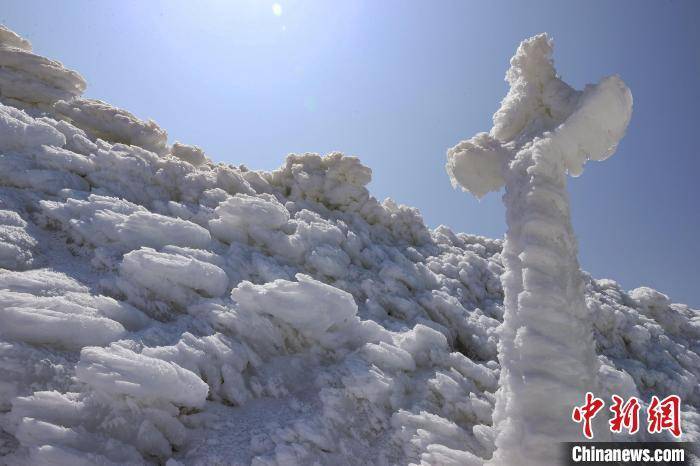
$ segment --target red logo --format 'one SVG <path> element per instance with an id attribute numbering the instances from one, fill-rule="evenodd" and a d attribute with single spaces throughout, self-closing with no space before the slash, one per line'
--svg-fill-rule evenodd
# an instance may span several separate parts
<path id="1" fill-rule="evenodd" d="M 591 421 L 599 411 L 605 405 L 603 400 L 595 397 L 591 392 L 586 392 L 586 403 L 580 407 L 575 407 L 572 414 L 572 418 L 575 422 L 579 423 L 583 422 L 583 432 L 585 437 L 592 440 L 593 436 Z"/>
<path id="2" fill-rule="evenodd" d="M 660 433 L 667 430 L 676 438 L 680 437 L 682 433 L 680 418 L 680 412 L 681 398 L 676 395 L 670 395 L 661 400 L 656 396 L 652 396 L 651 401 L 646 411 L 647 417 L 647 432 L 651 434 Z M 626 401 L 618 395 L 612 395 L 613 404 L 609 407 L 613 415 L 609 422 L 610 431 L 614 433 L 620 433 L 625 429 L 629 435 L 639 432 L 640 420 L 641 402 L 637 397 L 631 397 Z M 586 392 L 585 403 L 581 406 L 575 406 L 572 413 L 572 420 L 577 423 L 581 423 L 583 434 L 587 439 L 593 439 L 592 420 L 605 405 L 603 400 L 594 396 L 591 392 Z"/>
<path id="3" fill-rule="evenodd" d="M 648 433 L 658 433 L 668 429 L 676 438 L 682 434 L 680 423 L 680 407 L 681 399 L 676 395 L 671 395 L 661 400 L 656 396 L 652 396 L 651 402 L 647 410 L 648 424 Z"/>
<path id="4" fill-rule="evenodd" d="M 620 397 L 616 395 L 612 395 L 613 405 L 609 408 L 613 413 L 613 417 L 609 422 L 611 432 L 620 433 L 624 427 L 627 430 L 629 434 L 635 434 L 639 429 L 639 420 L 640 402 L 636 397 L 632 397 L 626 402 Z"/>

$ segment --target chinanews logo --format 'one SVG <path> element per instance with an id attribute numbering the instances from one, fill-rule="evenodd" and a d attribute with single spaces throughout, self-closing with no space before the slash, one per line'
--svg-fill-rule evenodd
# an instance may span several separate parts
<path id="1" fill-rule="evenodd" d="M 587 391 L 583 404 L 574 407 L 571 416 L 573 421 L 581 425 L 583 435 L 588 442 L 566 443 L 563 451 L 566 456 L 563 463 L 569 465 L 583 464 L 600 465 L 628 465 L 647 464 L 670 465 L 688 465 L 689 443 L 677 441 L 671 442 L 594 442 L 593 420 L 606 406 L 606 401 Z M 609 410 L 611 414 L 608 426 L 611 433 L 633 435 L 644 429 L 650 434 L 670 433 L 676 440 L 682 436 L 681 420 L 681 398 L 676 395 L 670 395 L 662 399 L 656 396 L 652 396 L 645 410 L 640 399 L 636 397 L 625 399 L 617 395 L 612 395 Z"/>
<path id="2" fill-rule="evenodd" d="M 675 438 L 679 438 L 682 434 L 680 415 L 681 398 L 676 395 L 670 395 L 662 399 L 653 396 L 645 411 L 646 417 L 646 429 L 649 434 L 657 434 L 668 430 Z M 612 417 L 609 422 L 610 431 L 614 433 L 626 432 L 631 435 L 637 433 L 640 428 L 640 414 L 642 405 L 639 399 L 635 397 L 631 397 L 626 401 L 618 395 L 612 395 L 612 404 L 609 409 L 612 413 Z M 574 407 L 572 414 L 572 421 L 582 424 L 583 435 L 588 439 L 593 439 L 594 435 L 592 421 L 595 417 L 605 406 L 605 402 L 600 398 L 595 397 L 590 391 L 585 394 L 585 401 L 583 405 Z"/>

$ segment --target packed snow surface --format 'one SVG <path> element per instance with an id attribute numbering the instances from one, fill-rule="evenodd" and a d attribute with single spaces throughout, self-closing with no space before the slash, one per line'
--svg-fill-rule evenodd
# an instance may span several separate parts
<path id="1" fill-rule="evenodd" d="M 30 43 L 0 27 L 0 463 L 9 465 L 216 464 L 243 465 L 367 464 L 482 465 L 495 450 L 494 408 L 500 373 L 497 350 L 504 311 L 503 242 L 450 231 L 446 226 L 428 230 L 417 210 L 371 197 L 366 187 L 372 172 L 357 159 L 337 153 L 290 155 L 279 169 L 267 173 L 210 161 L 199 147 L 176 143 L 168 146 L 165 130 L 103 102 L 81 98 L 86 83 L 78 74 L 32 52 Z M 682 396 L 684 440 L 700 442 L 700 313 L 646 287 L 627 292 L 614 282 L 582 275 L 586 313 L 592 321 L 601 396 L 612 393 L 648 400 L 651 394 Z M 505 111 L 492 133 L 462 143 L 482 163 L 478 180 L 455 159 L 454 178 L 480 196 L 504 183 L 492 161 L 508 156 L 496 142 L 512 140 L 531 119 L 525 112 L 542 104 L 541 95 Z M 567 150 L 566 169 L 575 175 L 589 155 Z M 571 108 L 553 107 L 537 131 L 557 122 L 577 104 L 572 99 Z M 528 62 L 526 72 L 538 77 L 548 60 Z M 552 79 L 545 95 L 566 93 Z M 593 124 L 583 114 L 579 125 Z"/>

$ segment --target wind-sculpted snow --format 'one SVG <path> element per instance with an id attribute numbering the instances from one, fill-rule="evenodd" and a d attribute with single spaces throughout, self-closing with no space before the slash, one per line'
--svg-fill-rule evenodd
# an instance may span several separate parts
<path id="1" fill-rule="evenodd" d="M 60 99 L 71 98 L 79 95 L 85 90 L 86 84 L 82 77 L 77 73 L 67 69 L 60 63 L 35 54 L 31 52 L 31 44 L 3 26 L 0 26 L 0 81 L 2 98 L 29 104 L 50 104 Z"/>
<path id="2" fill-rule="evenodd" d="M 492 418 L 500 371 L 497 358 L 498 328 L 503 319 L 502 241 L 453 232 L 446 227 L 428 230 L 417 210 L 373 198 L 366 189 L 372 172 L 357 159 L 336 153 L 289 155 L 280 169 L 267 173 L 213 162 L 196 146 L 166 144 L 164 131 L 110 105 L 81 99 L 78 92 L 52 99 L 23 97 L 0 75 L 0 418 L 0 463 L 10 465 L 175 464 L 358 464 L 481 465 L 493 455 L 495 437 Z M 584 277 L 587 307 L 592 316 L 604 390 L 641 395 L 677 393 L 683 397 L 685 438 L 699 441 L 700 314 L 649 289 L 626 292 L 613 282 Z M 2 46 L 29 51 L 28 42 L 0 28 Z M 46 69 L 42 69 L 32 79 L 47 85 Z M 491 147 L 485 139 L 477 144 L 485 151 Z"/>
<path id="3" fill-rule="evenodd" d="M 120 142 L 139 146 L 157 153 L 162 153 L 166 147 L 167 134 L 152 121 L 143 122 L 127 111 L 117 108 L 98 100 L 76 98 L 68 101 L 59 101 L 54 104 L 54 109 L 60 117 L 68 119 L 86 132 L 110 142 Z"/>
<path id="4" fill-rule="evenodd" d="M 99 392 L 114 395 L 127 395 L 147 402 L 154 399 L 167 401 L 177 405 L 195 407 L 203 407 L 208 391 L 207 385 L 193 373 L 173 363 L 136 353 L 128 349 L 116 345 L 106 348 L 86 347 L 82 349 L 79 363 L 76 368 L 76 377 Z"/>

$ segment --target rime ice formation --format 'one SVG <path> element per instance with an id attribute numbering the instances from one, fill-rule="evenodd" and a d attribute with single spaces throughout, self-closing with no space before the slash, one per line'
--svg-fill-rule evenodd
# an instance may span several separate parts
<path id="1" fill-rule="evenodd" d="M 61 99 L 70 99 L 81 94 L 85 90 L 86 84 L 82 77 L 77 73 L 67 69 L 60 63 L 32 53 L 32 48 L 29 42 L 6 28 L 1 28 L 0 33 L 0 80 L 2 84 L 2 99 L 11 103 L 18 104 L 22 107 L 27 104 L 31 104 L 43 107 Z"/>
<path id="2" fill-rule="evenodd" d="M 497 329 L 503 317 L 503 242 L 425 226 L 417 210 L 372 198 L 366 188 L 372 172 L 357 159 L 340 155 L 290 155 L 280 169 L 267 173 L 213 162 L 195 145 L 167 144 L 164 130 L 125 111 L 80 96 L 82 79 L 56 62 L 29 54 L 30 44 L 7 29 L 0 29 L 0 47 L 17 55 L 0 72 L 0 464 L 7 465 L 304 465 L 309 464 L 376 465 L 481 465 L 493 455 L 495 434 L 492 419 L 499 376 Z M 682 395 L 685 440 L 700 440 L 700 313 L 645 287 L 626 293 L 615 282 L 582 276 L 586 308 L 592 313 L 603 394 Z M 37 93 L 19 94 L 14 76 L 20 71 Z M 498 147 L 484 139 L 478 147 Z"/>
<path id="3" fill-rule="evenodd" d="M 583 278 L 577 260 L 577 243 L 572 229 L 565 175 L 579 176 L 587 160 L 603 160 L 613 154 L 628 125 L 632 109 L 631 92 L 618 77 L 608 77 L 577 92 L 557 77 L 551 58 L 552 43 L 545 33 L 521 42 L 506 77 L 511 87 L 493 118 L 494 125 L 490 133 L 481 133 L 449 150 L 447 168 L 453 183 L 478 197 L 504 186 L 508 229 L 503 250 L 504 276 L 504 322 L 499 331 L 499 359 L 501 370 L 493 420 L 497 433 L 493 464 L 508 465 L 518 464 L 537 465 L 556 463 L 555 442 L 582 440 L 580 426 L 563 422 L 587 392 L 600 393 L 601 387 L 597 377 L 600 367 L 593 337 L 592 312 L 586 307 Z M 605 440 L 605 416 L 600 414 L 598 440 Z"/>

